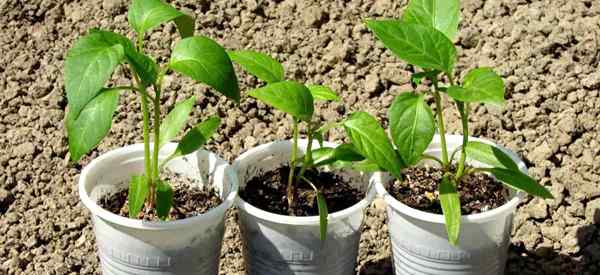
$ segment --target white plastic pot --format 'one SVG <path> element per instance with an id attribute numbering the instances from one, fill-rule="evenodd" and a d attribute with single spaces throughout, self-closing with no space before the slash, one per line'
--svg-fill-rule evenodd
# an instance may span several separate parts
<path id="1" fill-rule="evenodd" d="M 408 274 L 479 275 L 503 274 L 506 262 L 513 216 L 522 194 L 511 191 L 509 201 L 500 207 L 481 213 L 462 216 L 460 237 L 458 246 L 453 246 L 448 243 L 443 215 L 429 213 L 412 208 L 395 199 L 386 190 L 384 186 L 391 179 L 387 173 L 375 173 L 373 177 L 377 192 L 387 202 L 388 227 L 392 245 L 392 251 L 395 274 L 400 275 Z M 500 146 L 485 140 L 470 137 L 469 140 L 483 142 L 494 145 L 509 155 L 523 172 L 527 174 L 527 169 L 524 163 L 515 154 Z M 449 153 L 462 144 L 462 136 L 456 135 L 446 135 L 446 139 Z M 437 157 L 441 156 L 440 136 L 436 135 L 426 153 Z M 471 160 L 469 164 L 476 167 L 483 164 Z"/>
<path id="2" fill-rule="evenodd" d="M 240 210 L 240 220 L 243 240 L 245 244 L 245 257 L 248 274 L 255 275 L 286 275 L 291 274 L 304 275 L 315 274 L 330 275 L 355 274 L 355 265 L 358 252 L 358 247 L 365 208 L 369 205 L 375 195 L 374 189 L 369 187 L 369 176 L 350 171 L 343 171 L 340 175 L 349 181 L 357 189 L 366 191 L 366 197 L 351 207 L 341 211 L 329 214 L 326 241 L 322 242 L 319 237 L 319 216 L 303 217 L 296 217 L 271 213 L 255 207 L 238 197 L 236 203 Z M 248 180 L 264 172 L 273 170 L 289 163 L 290 153 L 292 145 L 291 141 L 280 141 L 261 145 L 246 152 L 237 158 L 234 165 L 237 171 L 241 189 Z M 302 155 L 307 141 L 302 139 L 299 143 L 299 155 Z M 338 144 L 325 143 L 325 147 L 334 147 Z M 313 141 L 313 148 L 319 148 L 318 143 Z"/>
<path id="3" fill-rule="evenodd" d="M 143 144 L 135 144 L 111 151 L 98 157 L 83 169 L 79 179 L 79 192 L 81 200 L 91 213 L 103 274 L 217 274 L 224 227 L 224 218 L 226 210 L 231 206 L 237 194 L 237 182 L 235 174 L 227 162 L 212 153 L 202 150 L 170 161 L 167 165 L 167 169 L 193 179 L 199 179 L 198 185 L 210 184 L 215 187 L 224 202 L 202 215 L 175 221 L 161 222 L 152 222 L 126 218 L 112 213 L 97 205 L 96 201 L 106 194 L 125 189 L 131 176 L 144 173 L 144 155 Z M 176 144 L 166 144 L 160 152 L 160 158 L 164 158 L 176 148 Z"/>

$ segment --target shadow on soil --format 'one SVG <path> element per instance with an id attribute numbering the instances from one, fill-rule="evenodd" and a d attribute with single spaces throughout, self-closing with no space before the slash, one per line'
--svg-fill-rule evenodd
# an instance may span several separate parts
<path id="1" fill-rule="evenodd" d="M 358 273 L 358 275 L 389 275 L 393 274 L 393 269 L 392 265 L 391 256 L 387 256 L 387 257 L 379 259 L 375 261 L 370 261 L 364 264 L 360 269 Z"/>
<path id="2" fill-rule="evenodd" d="M 600 220 L 600 209 L 596 209 L 594 213 L 594 224 L 581 226 L 576 232 L 577 240 L 577 244 L 581 249 L 578 253 L 569 255 L 557 253 L 552 247 L 539 247 L 534 250 L 527 250 L 523 244 L 519 243 L 511 245 L 509 252 L 509 258 L 506 266 L 505 275 L 512 275 L 557 274 L 564 275 L 585 275 L 600 274 L 600 269 L 598 264 L 600 261 L 600 236 L 599 232 Z M 390 275 L 394 273 L 390 256 L 375 261 L 371 261 L 364 264 L 359 270 L 358 275 Z"/>
<path id="3" fill-rule="evenodd" d="M 594 213 L 594 224 L 584 225 L 577 229 L 576 236 L 577 241 L 576 246 L 580 247 L 580 252 L 573 254 L 562 254 L 558 253 L 551 247 L 539 247 L 534 250 L 527 250 L 524 245 L 520 243 L 511 246 L 505 274 L 522 274 L 526 275 L 535 274 L 585 275 L 600 274 L 598 263 L 600 259 L 600 237 L 599 233 L 600 217 L 600 209 L 596 209 Z"/>

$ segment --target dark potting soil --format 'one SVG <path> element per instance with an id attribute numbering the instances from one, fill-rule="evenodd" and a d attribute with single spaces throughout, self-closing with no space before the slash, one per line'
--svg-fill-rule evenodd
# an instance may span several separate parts
<path id="1" fill-rule="evenodd" d="M 269 171 L 252 178 L 247 182 L 245 188 L 240 191 L 240 197 L 250 204 L 263 210 L 282 215 L 289 215 L 290 213 L 287 198 L 287 187 L 288 175 L 290 170 L 290 166 L 284 166 L 275 170 Z M 312 170 L 307 170 L 304 175 L 311 182 L 321 191 L 326 201 L 329 213 L 337 212 L 352 206 L 362 200 L 365 193 L 354 188 L 341 177 L 332 172 L 324 172 Z M 309 184 L 303 181 L 298 181 L 296 187 L 296 198 L 292 212 L 294 216 L 312 216 L 319 215 L 316 194 Z"/>
<path id="2" fill-rule="evenodd" d="M 413 167 L 405 169 L 402 174 L 404 181 L 402 182 L 395 180 L 388 183 L 387 190 L 393 197 L 405 204 L 413 208 L 424 211 L 437 214 L 442 214 L 442 210 L 439 202 L 438 193 L 438 187 L 442 178 L 442 170 L 437 167 L 427 167 Z M 484 212 L 502 206 L 507 200 L 508 194 L 502 183 L 487 174 L 481 173 L 465 175 L 457 187 L 461 204 L 461 211 L 463 215 L 474 214 Z"/>
<path id="3" fill-rule="evenodd" d="M 168 221 L 183 219 L 206 213 L 211 209 L 217 207 L 222 201 L 218 194 L 217 190 L 212 187 L 204 189 L 194 185 L 191 179 L 169 171 L 164 173 L 161 178 L 166 182 L 170 183 L 174 191 L 173 202 Z M 129 217 L 128 206 L 128 190 L 126 189 L 103 197 L 97 202 L 99 206 L 115 214 L 125 217 Z M 137 218 L 149 221 L 161 221 L 156 215 L 154 209 L 145 205 Z"/>

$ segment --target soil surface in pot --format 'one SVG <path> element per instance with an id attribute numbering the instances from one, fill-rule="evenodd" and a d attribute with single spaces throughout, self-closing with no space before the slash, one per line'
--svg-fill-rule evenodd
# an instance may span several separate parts
<path id="1" fill-rule="evenodd" d="M 390 182 L 387 187 L 388 192 L 396 199 L 413 208 L 424 211 L 437 214 L 442 214 L 442 210 L 439 202 L 438 193 L 438 187 L 442 177 L 442 170 L 438 167 L 424 166 L 426 167 L 413 167 L 405 169 L 402 174 L 404 181 L 402 182 L 395 180 Z M 507 200 L 508 194 L 502 183 L 487 174 L 481 173 L 476 173 L 464 176 L 458 186 L 461 205 L 461 211 L 463 215 L 474 214 L 484 212 L 502 206 Z"/>
<path id="2" fill-rule="evenodd" d="M 170 221 L 188 218 L 206 213 L 211 209 L 218 206 L 222 201 L 218 194 L 217 190 L 211 187 L 203 189 L 197 186 L 191 179 L 172 172 L 164 172 L 161 178 L 165 181 L 171 184 L 174 191 L 173 201 L 173 205 L 170 212 L 168 220 Z M 128 206 L 128 190 L 126 189 L 103 197 L 97 202 L 99 206 L 115 214 L 125 217 L 129 217 Z M 145 205 L 137 218 L 149 221 L 160 221 L 154 210 Z"/>
<path id="3" fill-rule="evenodd" d="M 278 214 L 285 215 L 289 215 L 289 208 L 286 194 L 288 175 L 290 170 L 290 166 L 284 166 L 275 170 L 269 171 L 252 178 L 247 182 L 245 187 L 240 193 L 240 197 L 250 204 L 263 210 Z M 365 193 L 350 186 L 350 184 L 341 177 L 332 172 L 326 172 L 311 170 L 304 172 L 304 177 L 311 181 L 317 188 L 321 189 L 326 201 L 329 213 L 331 213 L 343 210 L 357 203 L 364 198 Z M 297 183 L 295 204 L 292 211 L 295 216 L 313 216 L 318 215 L 318 208 L 316 194 L 309 184 L 303 181 Z"/>

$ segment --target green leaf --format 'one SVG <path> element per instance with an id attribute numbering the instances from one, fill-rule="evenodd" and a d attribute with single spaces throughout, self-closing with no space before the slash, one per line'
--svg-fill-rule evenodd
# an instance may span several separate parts
<path id="1" fill-rule="evenodd" d="M 131 66 L 136 74 L 138 75 L 145 86 L 150 86 L 156 82 L 158 71 L 158 65 L 149 57 L 137 51 L 131 41 L 127 37 L 113 32 L 96 29 L 93 29 L 89 32 L 98 34 L 108 43 L 112 45 L 119 45 L 123 46 L 126 60 Z"/>
<path id="2" fill-rule="evenodd" d="M 140 53 L 136 52 L 131 54 L 127 54 L 127 61 L 132 67 L 135 73 L 139 76 L 141 81 L 143 85 L 147 87 L 152 85 L 152 84 L 156 83 L 158 74 L 158 65 L 149 57 Z"/>
<path id="3" fill-rule="evenodd" d="M 423 94 L 414 94 L 409 92 L 405 92 L 397 96 L 389 110 L 390 129 L 393 141 L 397 148 L 399 153 L 405 164 L 410 165 L 414 164 L 421 159 L 422 155 L 431 142 L 435 133 L 435 123 L 432 110 L 425 101 Z"/>
<path id="4" fill-rule="evenodd" d="M 494 105 L 503 105 L 505 101 L 504 96 L 504 83 L 501 77 L 494 72 L 491 68 L 478 68 L 472 70 L 465 76 L 462 87 L 458 86 L 451 86 L 448 90 L 448 95 L 458 101 L 467 102 L 481 102 Z"/>
<path id="5" fill-rule="evenodd" d="M 369 173 L 381 171 L 385 171 L 384 170 L 371 160 L 367 159 L 364 159 L 360 161 L 336 161 L 328 165 L 336 169 L 351 169 L 360 172 Z"/>
<path id="6" fill-rule="evenodd" d="M 351 168 L 357 171 L 368 173 L 380 171 L 384 170 L 376 163 L 368 159 L 363 159 L 365 160 L 355 162 L 354 161 L 351 167 Z"/>
<path id="7" fill-rule="evenodd" d="M 444 176 L 440 185 L 439 190 L 439 196 L 440 202 L 445 220 L 445 226 L 447 231 L 448 237 L 449 242 L 453 245 L 457 245 L 460 233 L 461 211 L 460 201 L 455 185 L 448 176 Z"/>
<path id="8" fill-rule="evenodd" d="M 173 190 L 169 184 L 159 179 L 156 186 L 156 208 L 157 216 L 163 221 L 167 219 L 173 203 Z"/>
<path id="9" fill-rule="evenodd" d="M 65 81 L 66 91 L 69 107 L 72 118 L 77 118 L 84 107 L 100 92 L 106 81 L 108 81 L 117 65 L 121 63 L 125 56 L 123 45 L 112 43 L 106 40 L 101 34 L 92 32 L 87 35 L 80 38 L 68 52 L 65 63 Z"/>
<path id="10" fill-rule="evenodd" d="M 86 154 L 98 145 L 103 138 L 107 135 L 111 127 L 113 116 L 118 104 L 119 91 L 114 89 L 106 89 L 90 101 L 76 117 L 70 109 L 68 112 L 66 122 L 70 156 L 71 160 L 78 161 L 82 156 Z"/>
<path id="11" fill-rule="evenodd" d="M 468 158 L 472 159 L 497 168 L 502 168 L 511 170 L 515 171 L 519 171 L 517 164 L 506 154 L 498 148 L 492 145 L 480 142 L 474 141 L 468 141 L 466 148 L 466 153 Z"/>
<path id="12" fill-rule="evenodd" d="M 282 82 L 272 83 L 249 92 L 248 95 L 258 99 L 267 104 L 304 121 L 310 121 L 314 111 L 313 98 L 309 90 L 303 85 L 294 81 L 284 81 Z"/>
<path id="13" fill-rule="evenodd" d="M 326 86 L 320 85 L 308 85 L 307 87 L 310 91 L 312 95 L 315 100 L 335 101 L 339 101 L 340 99 L 337 95 L 333 90 Z"/>
<path id="14" fill-rule="evenodd" d="M 318 166 L 322 165 L 326 165 L 334 161 L 334 154 L 335 150 L 334 148 L 326 147 L 322 147 L 317 149 L 312 150 L 313 165 Z"/>
<path id="15" fill-rule="evenodd" d="M 520 190 L 532 195 L 544 198 L 545 199 L 552 199 L 553 195 L 543 186 L 538 183 L 532 178 L 525 174 L 519 171 L 512 170 L 501 168 L 487 168 L 483 170 L 491 173 L 499 180 L 503 182 L 507 185 L 517 190 Z"/>
<path id="16" fill-rule="evenodd" d="M 224 48 L 214 41 L 206 37 L 193 36 L 182 40 L 177 43 L 172 53 L 169 67 L 175 71 L 188 76 L 197 81 L 205 83 L 222 93 L 228 97 L 239 103 L 240 99 L 240 95 L 237 80 L 232 63 Z"/>
<path id="17" fill-rule="evenodd" d="M 128 196 L 129 218 L 136 218 L 139 213 L 143 208 L 144 204 L 149 192 L 149 186 L 145 175 L 136 175 L 131 178 L 129 185 Z"/>
<path id="18" fill-rule="evenodd" d="M 161 147 L 170 141 L 183 129 L 197 99 L 193 96 L 186 100 L 179 103 L 175 105 L 175 106 L 164 119 L 161 124 L 160 128 L 159 147 Z"/>
<path id="19" fill-rule="evenodd" d="M 336 147 L 334 151 L 334 154 L 335 160 L 350 161 L 360 161 L 366 158 L 360 154 L 355 146 L 351 143 L 345 143 L 347 144 L 342 144 Z"/>
<path id="20" fill-rule="evenodd" d="M 282 81 L 284 80 L 284 68 L 277 60 L 265 54 L 258 52 L 246 50 L 239 51 L 229 51 L 228 53 L 231 60 L 241 66 L 242 68 L 258 78 L 268 83 L 272 83 Z"/>
<path id="21" fill-rule="evenodd" d="M 380 21 L 370 20 L 367 23 L 368 28 L 372 30 L 378 39 L 382 41 L 385 46 L 401 59 L 409 63 L 420 67 L 424 69 L 437 69 L 451 75 L 456 59 L 456 50 L 452 42 L 441 32 L 435 29 L 417 24 L 405 23 L 395 20 L 384 20 Z"/>
<path id="22" fill-rule="evenodd" d="M 220 118 L 215 116 L 214 116 L 198 124 L 193 128 L 189 130 L 179 143 L 174 154 L 176 156 L 180 156 L 189 154 L 197 150 L 205 144 L 208 140 L 217 130 L 220 124 Z"/>
<path id="23" fill-rule="evenodd" d="M 405 23 L 413 23 L 437 29 L 446 35 L 449 39 L 453 40 L 457 34 L 460 17 L 460 0 L 411 0 L 402 18 Z"/>
<path id="24" fill-rule="evenodd" d="M 136 30 L 137 33 L 141 34 L 149 31 L 155 27 L 163 23 L 174 20 L 182 37 L 185 38 L 193 35 L 194 29 L 194 19 L 190 16 L 183 13 L 171 6 L 159 0 L 133 0 L 128 10 L 128 20 L 131 27 Z"/>
<path id="25" fill-rule="evenodd" d="M 327 234 L 328 219 L 327 218 L 328 214 L 328 210 L 326 202 L 324 197 L 321 192 L 317 191 L 317 201 L 319 214 L 320 224 L 320 238 L 322 241 L 326 240 Z"/>
<path id="26" fill-rule="evenodd" d="M 388 138 L 384 130 L 379 124 L 377 120 L 366 112 L 356 112 L 351 115 L 343 124 L 349 137 L 357 151 L 364 157 L 373 161 L 397 178 L 401 178 L 400 170 L 404 166 L 401 160 L 398 156 Z"/>
<path id="27" fill-rule="evenodd" d="M 313 161 L 314 165 L 317 166 L 327 165 L 332 163 L 341 161 L 348 162 L 360 161 L 364 159 L 364 157 L 358 153 L 356 148 L 351 144 L 342 144 L 334 148 L 326 147 L 319 148 L 312 151 Z"/>

